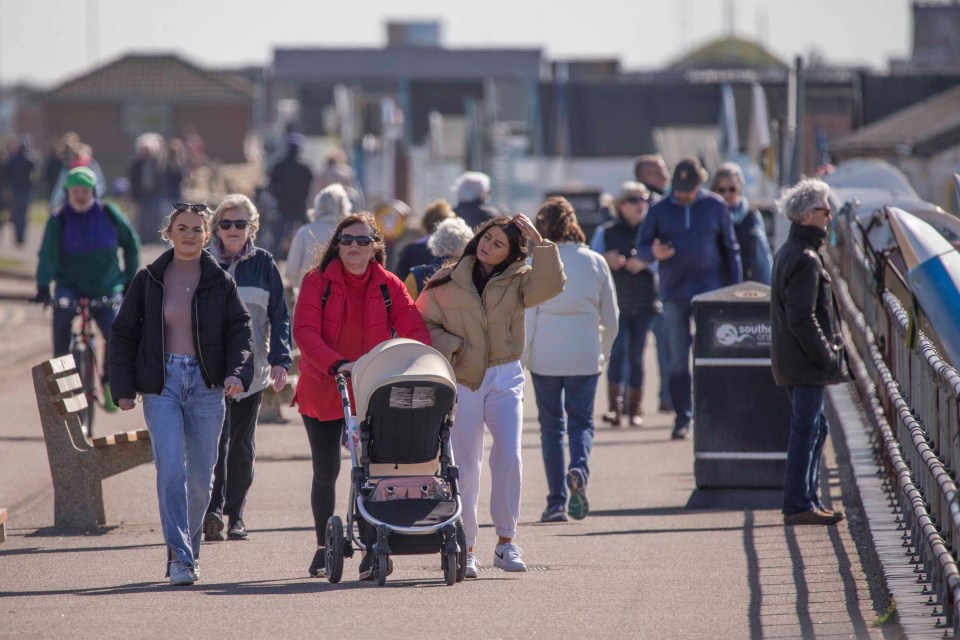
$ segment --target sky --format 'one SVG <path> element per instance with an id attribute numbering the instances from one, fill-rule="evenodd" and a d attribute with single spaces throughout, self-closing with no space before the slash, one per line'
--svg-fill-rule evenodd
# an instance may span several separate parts
<path id="1" fill-rule="evenodd" d="M 355 0 L 351 1 L 299 0 L 0 0 L 0 85 L 25 81 L 42 86 L 55 85 L 130 51 L 176 52 L 199 64 L 217 68 L 269 63 L 274 46 L 382 46 L 386 40 L 384 21 L 391 19 L 438 19 L 443 23 L 442 40 L 448 47 L 542 47 L 549 58 L 618 57 L 626 70 L 654 69 L 680 57 L 684 51 L 728 33 L 732 3 L 733 34 L 760 41 L 785 61 L 815 50 L 831 63 L 864 65 L 884 70 L 890 57 L 908 57 L 911 44 L 910 0 L 601 0 L 485 0 L 481 2 L 409 0 Z"/>

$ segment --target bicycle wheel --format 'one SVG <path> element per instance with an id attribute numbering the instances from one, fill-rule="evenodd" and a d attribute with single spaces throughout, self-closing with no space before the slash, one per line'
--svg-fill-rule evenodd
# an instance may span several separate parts
<path id="1" fill-rule="evenodd" d="M 93 437 L 93 429 L 96 401 L 95 389 L 97 376 L 93 350 L 88 348 L 86 344 L 78 343 L 74 347 L 72 352 L 87 400 L 87 408 L 78 414 L 83 429 L 87 437 Z"/>

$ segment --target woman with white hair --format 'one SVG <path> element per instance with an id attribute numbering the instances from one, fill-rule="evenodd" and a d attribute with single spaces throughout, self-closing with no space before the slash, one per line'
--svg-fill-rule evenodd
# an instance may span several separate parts
<path id="1" fill-rule="evenodd" d="M 341 184 L 331 184 L 319 192 L 315 198 L 313 210 L 308 211 L 309 222 L 298 229 L 291 244 L 286 261 L 285 274 L 289 283 L 295 290 L 299 289 L 304 276 L 314 266 L 319 251 L 329 241 L 333 231 L 341 220 L 352 213 L 353 206 L 346 190 Z"/>
<path id="2" fill-rule="evenodd" d="M 754 281 L 769 285 L 771 283 L 772 253 L 766 233 L 763 217 L 757 209 L 752 209 L 747 199 L 743 194 L 745 183 L 741 167 L 734 163 L 724 163 L 716 172 L 710 189 L 723 198 L 731 216 L 740 251 L 744 281 Z"/>
<path id="3" fill-rule="evenodd" d="M 229 517 L 228 537 L 237 540 L 248 538 L 243 518 L 246 499 L 254 477 L 255 431 L 264 389 L 272 382 L 275 390 L 279 391 L 286 385 L 287 371 L 292 364 L 290 341 L 291 326 L 280 273 L 271 254 L 253 244 L 261 221 L 259 213 L 249 198 L 240 194 L 227 195 L 215 211 L 212 222 L 213 230 L 209 250 L 220 266 L 236 280 L 239 296 L 249 311 L 253 338 L 254 377 L 247 390 L 238 394 L 227 403 L 214 474 L 212 496 L 202 525 L 206 541 L 223 541 L 224 515 Z"/>
<path id="4" fill-rule="evenodd" d="M 427 247 L 434 257 L 430 262 L 412 267 L 404 283 L 412 298 L 416 300 L 428 280 L 448 262 L 456 261 L 474 235 L 472 230 L 463 219 L 455 217 L 444 220 L 438 225 L 427 242 Z"/>
<path id="5" fill-rule="evenodd" d="M 457 198 L 457 204 L 454 210 L 459 217 L 463 218 L 469 227 L 475 229 L 482 224 L 499 216 L 500 212 L 486 204 L 490 191 L 490 177 L 480 172 L 465 172 L 454 182 L 453 189 Z"/>

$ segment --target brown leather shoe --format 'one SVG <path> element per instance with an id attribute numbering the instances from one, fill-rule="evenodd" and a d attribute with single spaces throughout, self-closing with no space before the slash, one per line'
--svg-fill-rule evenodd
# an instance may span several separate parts
<path id="1" fill-rule="evenodd" d="M 630 387 L 627 391 L 626 413 L 628 420 L 628 426 L 637 427 L 643 426 L 644 422 L 642 416 L 642 389 L 634 388 Z"/>
<path id="2" fill-rule="evenodd" d="M 620 427 L 624 408 L 623 403 L 624 384 L 610 384 L 608 387 L 608 395 L 609 411 L 603 414 L 601 419 L 613 427 Z"/>
<path id="3" fill-rule="evenodd" d="M 784 516 L 784 524 L 789 526 L 796 525 L 833 525 L 841 521 L 845 517 L 841 514 L 835 513 L 831 515 L 816 509 L 812 509 L 804 512 Z"/>
<path id="4" fill-rule="evenodd" d="M 815 507 L 815 509 L 829 516 L 839 516 L 840 520 L 841 521 L 845 519 L 844 513 L 840 511 L 835 511 L 831 509 L 825 507 L 823 508 Z"/>

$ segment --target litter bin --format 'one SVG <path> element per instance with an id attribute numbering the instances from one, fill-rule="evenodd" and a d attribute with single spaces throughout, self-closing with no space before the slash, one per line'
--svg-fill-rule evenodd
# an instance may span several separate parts
<path id="1" fill-rule="evenodd" d="M 696 485 L 700 488 L 783 488 L 791 406 L 786 391 L 775 384 L 771 368 L 770 287 L 759 283 L 747 282 L 696 296 L 692 302 L 696 330 L 693 348 L 694 444 Z"/>

